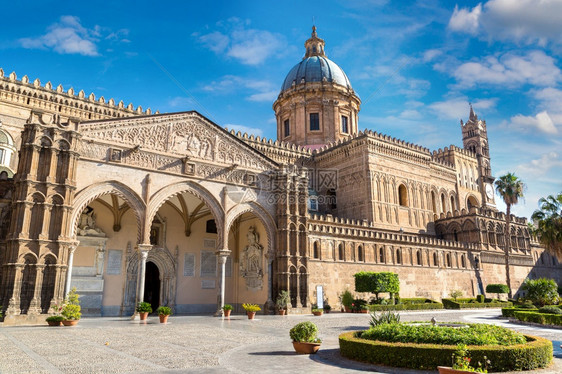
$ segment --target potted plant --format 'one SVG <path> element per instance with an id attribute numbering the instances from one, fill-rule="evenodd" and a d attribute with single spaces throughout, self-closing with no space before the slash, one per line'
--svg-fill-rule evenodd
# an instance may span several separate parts
<path id="1" fill-rule="evenodd" d="M 232 305 L 228 304 L 225 304 L 222 308 L 223 312 L 225 317 L 230 317 L 230 315 L 232 311 L 233 308 Z"/>
<path id="2" fill-rule="evenodd" d="M 276 300 L 276 306 L 279 314 L 281 315 L 285 315 L 287 311 L 288 305 L 290 301 L 290 296 L 288 291 L 284 290 L 280 291 L 278 296 Z"/>
<path id="3" fill-rule="evenodd" d="M 345 290 L 342 295 L 341 300 L 342 298 L 342 303 L 345 309 L 346 314 L 347 313 L 351 312 L 352 305 L 354 300 L 353 296 L 349 290 Z"/>
<path id="4" fill-rule="evenodd" d="M 438 366 L 439 374 L 445 374 L 468 373 L 487 373 L 488 366 L 491 362 L 484 356 L 485 361 L 483 368 L 481 362 L 478 362 L 478 367 L 470 366 L 471 359 L 469 356 L 469 352 L 466 345 L 462 344 L 458 344 L 457 349 L 452 356 L 452 367 L 448 367 Z"/>
<path id="5" fill-rule="evenodd" d="M 367 302 L 363 299 L 355 299 L 352 304 L 352 308 L 353 312 L 358 313 L 368 313 L 368 311 Z"/>
<path id="6" fill-rule="evenodd" d="M 324 313 L 330 313 L 331 309 L 331 306 L 329 304 L 325 303 L 324 304 L 323 309 Z"/>
<path id="7" fill-rule="evenodd" d="M 159 306 L 156 311 L 159 316 L 160 322 L 161 323 L 167 323 L 168 318 L 172 313 L 172 311 L 170 307 L 164 306 Z"/>
<path id="8" fill-rule="evenodd" d="M 299 323 L 293 327 L 290 331 L 290 338 L 292 339 L 294 348 L 297 353 L 306 354 L 311 354 L 315 353 L 319 350 L 321 343 L 321 339 L 317 338 L 318 330 L 316 325 L 309 321 Z"/>
<path id="9" fill-rule="evenodd" d="M 247 304 L 245 303 L 242 305 L 246 312 L 248 317 L 248 319 L 253 320 L 255 316 L 256 312 L 260 311 L 262 309 L 256 304 Z"/>
<path id="10" fill-rule="evenodd" d="M 62 322 L 64 319 L 64 317 L 60 315 L 54 315 L 46 318 L 46 322 L 47 322 L 49 326 L 62 326 Z"/>
<path id="11" fill-rule="evenodd" d="M 323 313 L 323 309 L 317 308 L 312 308 L 312 312 L 314 316 L 321 316 Z"/>
<path id="12" fill-rule="evenodd" d="M 61 315 L 63 318 L 62 322 L 64 326 L 72 326 L 76 325 L 81 317 L 81 309 L 79 299 L 80 296 L 76 293 L 76 289 L 74 286 L 68 294 L 64 304 L 61 310 Z"/>
<path id="13" fill-rule="evenodd" d="M 152 308 L 150 303 L 146 302 L 139 302 L 137 306 L 136 310 L 139 314 L 140 318 L 141 321 L 146 320 L 149 313 L 152 313 Z"/>

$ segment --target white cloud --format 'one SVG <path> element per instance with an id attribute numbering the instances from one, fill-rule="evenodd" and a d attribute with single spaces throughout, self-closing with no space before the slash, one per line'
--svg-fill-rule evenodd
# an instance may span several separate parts
<path id="1" fill-rule="evenodd" d="M 467 8 L 461 8 L 460 10 L 456 4 L 453 14 L 450 19 L 448 26 L 451 30 L 456 31 L 462 31 L 470 34 L 475 35 L 479 32 L 479 20 L 482 10 L 481 4 L 479 4 L 471 10 Z"/>
<path id="2" fill-rule="evenodd" d="M 96 56 L 99 54 L 96 44 L 99 33 L 99 27 L 96 26 L 94 29 L 87 29 L 82 26 L 78 17 L 72 16 L 62 16 L 59 22 L 48 27 L 47 33 L 41 36 L 33 38 L 23 38 L 19 40 L 22 47 L 30 49 L 52 49 L 58 53 L 63 54 L 79 54 L 87 56 Z"/>
<path id="3" fill-rule="evenodd" d="M 249 90 L 253 92 L 247 97 L 247 100 L 257 102 L 273 102 L 279 93 L 279 90 L 275 88 L 276 86 L 269 81 L 263 80 L 248 79 L 243 77 L 231 75 L 225 75 L 220 80 L 212 82 L 202 88 L 206 91 L 223 94 L 235 92 L 233 91 L 237 90 L 242 93 L 241 89 Z"/>
<path id="4" fill-rule="evenodd" d="M 551 152 L 542 155 L 539 159 L 530 160 L 530 162 L 516 166 L 518 170 L 522 173 L 532 177 L 542 176 L 547 174 L 551 169 L 556 168 L 562 167 L 562 161 L 559 157 L 559 154 L 555 152 Z"/>
<path id="5" fill-rule="evenodd" d="M 437 49 L 429 49 L 431 50 L 426 50 L 423 55 L 422 61 L 424 62 L 428 62 L 432 61 L 437 57 L 441 55 L 442 55 L 443 52 L 441 50 Z"/>
<path id="6" fill-rule="evenodd" d="M 541 86 L 546 86 L 554 84 L 562 79 L 562 74 L 560 70 L 556 65 L 555 61 L 552 57 L 548 56 L 542 51 L 531 51 L 523 55 L 518 55 L 511 53 L 507 53 L 499 57 L 495 56 L 488 56 L 479 61 L 468 62 L 460 65 L 452 74 L 457 80 L 460 86 L 469 87 L 480 84 L 485 84 L 515 86 L 526 84 L 531 84 Z"/>
<path id="7" fill-rule="evenodd" d="M 464 117 L 467 117 L 469 113 L 469 102 L 467 98 L 459 97 L 461 98 L 455 98 L 444 101 L 431 103 L 428 107 L 440 118 L 445 119 L 453 119 L 458 120 Z M 495 108 L 497 102 L 497 98 L 492 98 L 488 99 L 484 99 L 476 100 L 471 104 L 476 111 L 481 110 L 489 110 Z"/>
<path id="8" fill-rule="evenodd" d="M 235 130 L 236 132 L 240 131 L 242 134 L 246 133 L 250 135 L 254 135 L 262 137 L 263 135 L 263 130 L 260 128 L 255 128 L 242 125 L 232 124 L 226 124 L 225 127 L 226 128 L 230 131 L 231 130 Z"/>
<path id="9" fill-rule="evenodd" d="M 194 101 L 190 98 L 179 96 L 171 99 L 168 103 L 169 107 L 176 108 L 180 107 L 186 109 L 186 110 L 194 106 Z"/>
<path id="10" fill-rule="evenodd" d="M 232 18 L 225 22 L 219 22 L 217 25 L 226 29 L 224 32 L 216 31 L 202 35 L 198 33 L 193 34 L 203 45 L 215 53 L 234 58 L 247 65 L 257 65 L 262 63 L 268 58 L 286 47 L 286 43 L 285 39 L 281 34 L 273 33 L 263 30 L 247 28 L 248 22 L 243 22 L 236 18 Z"/>
<path id="11" fill-rule="evenodd" d="M 544 45 L 550 41 L 556 43 L 562 43 L 562 24 L 559 19 L 562 12 L 562 2 L 558 0 L 489 0 L 481 8 L 480 4 L 473 9 L 456 7 L 449 22 L 449 28 L 454 31 L 463 32 L 474 35 L 476 30 L 483 36 L 495 40 L 509 40 L 520 43 Z M 479 28 L 469 27 L 475 25 Z"/>
<path id="12" fill-rule="evenodd" d="M 510 126 L 525 131 L 532 131 L 537 130 L 544 133 L 549 134 L 557 134 L 558 132 L 549 114 L 545 111 L 539 113 L 535 116 L 524 116 L 520 114 L 510 118 Z"/>

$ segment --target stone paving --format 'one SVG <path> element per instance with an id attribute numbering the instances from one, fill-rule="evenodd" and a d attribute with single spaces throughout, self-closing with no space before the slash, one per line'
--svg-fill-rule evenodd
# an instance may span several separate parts
<path id="1" fill-rule="evenodd" d="M 168 324 L 158 324 L 158 317 L 150 317 L 148 323 L 122 318 L 83 318 L 76 327 L 0 327 L 0 373 L 231 373 L 267 372 L 296 373 L 354 373 L 366 371 L 385 373 L 424 373 L 419 371 L 390 368 L 355 362 L 342 358 L 339 354 L 337 337 L 341 332 L 364 329 L 368 326 L 369 315 L 331 313 L 320 317 L 308 315 L 270 316 L 257 316 L 257 320 L 249 321 L 245 316 L 236 315 L 228 319 L 205 316 L 171 316 Z M 555 362 L 548 368 L 527 373 L 562 373 L 562 330 L 548 329 L 511 324 L 506 319 L 498 319 L 500 310 L 470 310 L 466 311 L 401 312 L 402 321 L 428 320 L 434 317 L 439 321 L 465 321 L 500 324 L 528 334 L 542 336 L 555 342 Z M 312 320 L 318 325 L 323 343 L 318 355 L 295 355 L 288 334 L 289 329 L 295 324 L 305 320 Z"/>

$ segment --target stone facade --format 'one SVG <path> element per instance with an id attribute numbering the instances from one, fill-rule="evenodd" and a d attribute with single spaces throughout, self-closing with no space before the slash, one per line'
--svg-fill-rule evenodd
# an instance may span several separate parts
<path id="1" fill-rule="evenodd" d="M 20 151 L 3 166 L 17 174 L 0 172 L 0 269 L 2 310 L 6 313 L 5 324 L 42 321 L 52 303 L 59 303 L 72 286 L 82 295 L 85 315 L 130 315 L 139 300 L 173 306 L 177 313 L 217 312 L 226 301 L 239 309 L 242 303 L 261 303 L 269 313 L 279 290 L 289 290 L 293 312 L 306 312 L 322 290 L 324 299 L 338 309 L 341 291 L 354 288 L 353 274 L 359 271 L 392 271 L 400 274 L 401 296 L 444 297 L 457 288 L 472 296 L 483 292 L 488 283 L 505 283 L 505 215 L 495 208 L 486 124 L 470 109 L 468 122 L 460 124 L 464 147 L 451 146 L 435 151 L 369 130 L 357 131 L 360 102 L 342 70 L 325 56 L 324 41 L 314 33 L 306 43 L 305 60 L 314 73 L 292 69 L 274 106 L 278 124 L 278 141 L 227 131 L 195 112 L 160 114 L 90 96 L 36 81 L 0 73 L 0 129 L 6 136 L 5 148 Z M 548 276 L 561 281 L 560 265 L 530 237 L 525 219 L 513 217 L 508 257 L 514 291 L 526 277 Z"/>

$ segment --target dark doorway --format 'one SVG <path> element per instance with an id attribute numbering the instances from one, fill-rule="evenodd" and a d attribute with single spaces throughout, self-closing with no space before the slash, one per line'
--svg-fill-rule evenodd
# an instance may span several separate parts
<path id="1" fill-rule="evenodd" d="M 160 279 L 159 270 L 157 266 L 152 262 L 147 262 L 146 265 L 145 286 L 144 301 L 150 303 L 154 313 L 159 306 L 160 296 Z"/>

